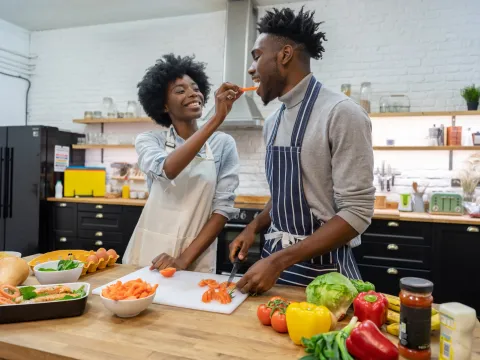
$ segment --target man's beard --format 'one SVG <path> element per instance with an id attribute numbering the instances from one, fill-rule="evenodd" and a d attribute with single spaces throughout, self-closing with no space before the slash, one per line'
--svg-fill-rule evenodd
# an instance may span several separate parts
<path id="1" fill-rule="evenodd" d="M 268 88 L 264 89 L 265 99 L 262 97 L 262 101 L 265 107 L 272 101 L 276 99 L 282 91 L 286 83 L 286 79 L 282 77 L 279 70 L 277 64 L 273 71 L 272 77 L 271 75 L 266 82 L 269 83 Z"/>

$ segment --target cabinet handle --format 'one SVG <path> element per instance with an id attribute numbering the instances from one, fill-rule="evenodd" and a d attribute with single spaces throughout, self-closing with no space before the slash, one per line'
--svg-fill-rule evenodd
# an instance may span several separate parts
<path id="1" fill-rule="evenodd" d="M 393 250 L 395 251 L 399 249 L 398 245 L 394 244 L 389 244 L 387 247 L 388 250 Z"/>
<path id="2" fill-rule="evenodd" d="M 103 242 L 99 240 L 95 242 L 95 245 L 98 246 L 102 246 L 103 244 Z"/>
<path id="3" fill-rule="evenodd" d="M 60 239 L 59 237 L 59 242 L 66 243 L 67 242 L 67 238 L 65 237 L 61 237 Z"/>
<path id="4" fill-rule="evenodd" d="M 103 235 L 103 233 L 99 231 L 100 232 L 96 232 L 95 235 L 97 237 L 102 237 Z"/>
<path id="5" fill-rule="evenodd" d="M 470 226 L 467 228 L 467 232 L 478 233 L 480 231 L 478 227 L 474 226 Z"/>
<path id="6" fill-rule="evenodd" d="M 60 202 L 59 207 L 65 207 L 68 205 L 65 203 L 61 203 Z"/>
<path id="7" fill-rule="evenodd" d="M 388 222 L 387 226 L 390 227 L 399 227 L 399 223 L 398 222 L 390 221 L 392 222 Z"/>
<path id="8" fill-rule="evenodd" d="M 398 274 L 398 270 L 394 268 L 389 268 L 387 271 L 388 274 L 392 275 L 396 275 Z"/>
<path id="9" fill-rule="evenodd" d="M 103 214 L 102 213 L 98 213 L 97 215 L 96 213 L 96 218 L 100 218 L 99 219 L 103 218 Z"/>
<path id="10" fill-rule="evenodd" d="M 99 209 L 103 209 L 103 206 L 101 205 L 96 205 L 96 207 L 94 208 Z"/>

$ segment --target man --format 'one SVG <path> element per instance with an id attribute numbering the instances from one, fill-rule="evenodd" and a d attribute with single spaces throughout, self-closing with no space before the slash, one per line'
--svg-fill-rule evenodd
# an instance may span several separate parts
<path id="1" fill-rule="evenodd" d="M 301 10 L 297 15 L 289 8 L 269 10 L 258 24 L 259 35 L 252 50 L 253 62 L 249 71 L 254 81 L 261 83 L 257 91 L 265 105 L 278 97 L 282 104 L 281 108 L 267 118 L 264 129 L 264 137 L 267 145 L 265 167 L 271 194 L 271 199 L 264 209 L 230 245 L 230 258 L 233 262 L 237 253 L 240 260 L 245 259 L 256 234 L 267 229 L 266 240 L 262 250 L 262 259 L 253 265 L 236 285 L 243 292 L 260 293 L 268 290 L 276 283 L 281 284 L 306 286 L 317 276 L 333 271 L 338 271 L 350 278 L 357 279 L 361 277 L 350 247 L 360 245 L 359 235 L 370 225 L 374 204 L 373 167 L 374 163 L 371 134 L 371 122 L 367 114 L 359 105 L 343 94 L 332 92 L 315 79 L 310 68 L 310 58 L 320 59 L 324 50 L 322 42 L 326 40 L 324 33 L 317 30 L 320 24 L 313 21 L 314 12 Z"/>

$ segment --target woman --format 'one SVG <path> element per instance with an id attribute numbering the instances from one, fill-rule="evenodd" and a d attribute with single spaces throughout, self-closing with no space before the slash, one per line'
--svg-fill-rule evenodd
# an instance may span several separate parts
<path id="1" fill-rule="evenodd" d="M 230 111 L 233 104 L 242 94 L 238 86 L 228 83 L 222 84 L 215 94 L 215 114 L 202 128 L 198 129 L 197 120 L 202 116 L 202 109 L 209 96 L 210 88 L 203 63 L 195 62 L 193 57 L 179 57 L 169 54 L 148 69 L 138 88 L 139 100 L 147 114 L 157 123 L 167 128 L 142 133 L 135 139 L 139 168 L 146 173 L 150 195 L 123 258 L 124 263 L 161 270 L 168 267 L 203 272 L 214 272 L 216 259 L 216 238 L 228 219 L 232 218 L 238 211 L 234 208 L 235 190 L 239 184 L 238 175 L 239 162 L 234 139 L 229 135 L 215 131 Z"/>

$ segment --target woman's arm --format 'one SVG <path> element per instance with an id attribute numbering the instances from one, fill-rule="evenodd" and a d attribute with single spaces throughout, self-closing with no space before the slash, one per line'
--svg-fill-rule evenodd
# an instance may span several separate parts
<path id="1" fill-rule="evenodd" d="M 230 111 L 233 104 L 243 93 L 240 91 L 238 86 L 228 83 L 223 83 L 216 93 L 215 102 L 216 111 L 213 117 L 200 129 L 193 134 L 182 146 L 177 148 L 166 157 L 163 167 L 164 172 L 167 178 L 171 180 L 175 179 L 187 166 L 198 153 L 205 143 L 217 129 Z"/>

